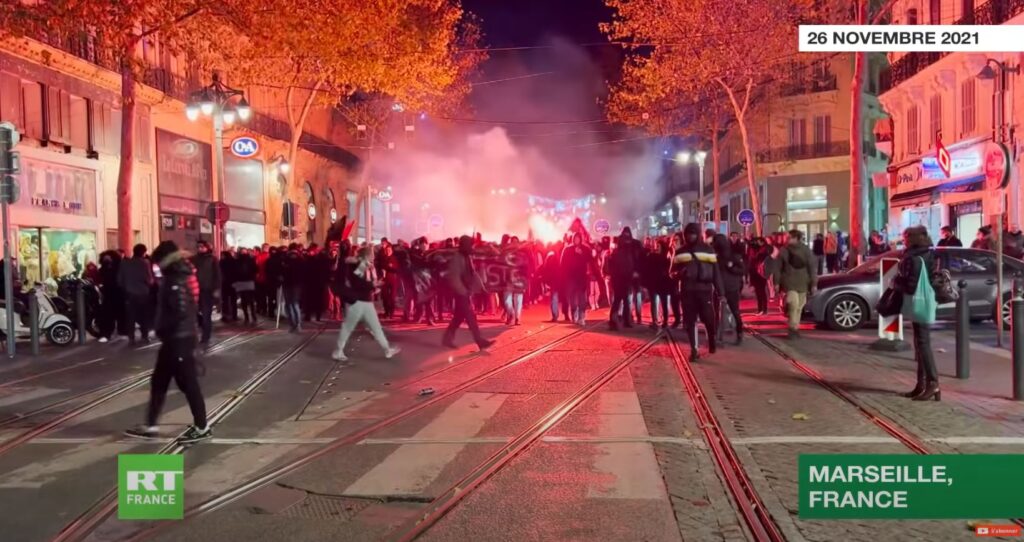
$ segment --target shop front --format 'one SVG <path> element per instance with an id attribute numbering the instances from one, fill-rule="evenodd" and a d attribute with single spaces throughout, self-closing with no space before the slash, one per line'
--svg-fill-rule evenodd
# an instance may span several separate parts
<path id="1" fill-rule="evenodd" d="M 815 174 L 807 174 L 769 177 L 765 184 L 765 209 L 782 211 L 765 213 L 763 229 L 766 233 L 796 229 L 804 233 L 806 239 L 812 239 L 815 235 L 833 231 L 849 232 L 849 171 L 844 171 Z"/>
<path id="2" fill-rule="evenodd" d="M 225 156 L 225 193 L 223 198 L 230 208 L 230 216 L 224 227 L 226 247 L 253 247 L 260 246 L 266 242 L 266 227 L 264 177 L 263 163 L 259 160 L 238 158 L 231 156 Z"/>
<path id="3" fill-rule="evenodd" d="M 213 225 L 206 217 L 212 197 L 212 159 L 211 146 L 165 130 L 156 129 L 157 155 L 157 174 L 160 216 L 160 241 L 171 240 L 184 249 L 194 250 L 198 240 L 213 241 Z"/>
<path id="4" fill-rule="evenodd" d="M 81 274 L 87 265 L 98 261 L 98 237 L 102 229 L 97 204 L 97 170 L 42 159 L 24 151 L 21 158 L 19 179 L 22 197 L 10 208 L 12 237 L 15 241 L 20 276 L 25 286 L 50 283 L 61 276 Z"/>
<path id="5" fill-rule="evenodd" d="M 994 223 L 997 216 L 1005 207 L 1006 188 L 1009 178 L 1009 153 L 1004 145 L 985 140 L 949 145 L 950 161 L 948 176 L 940 167 L 935 154 L 925 155 L 917 161 L 890 170 L 890 223 L 897 232 L 909 227 L 924 225 L 934 237 L 942 226 L 950 225 L 961 239 L 970 240 L 981 226 Z"/>

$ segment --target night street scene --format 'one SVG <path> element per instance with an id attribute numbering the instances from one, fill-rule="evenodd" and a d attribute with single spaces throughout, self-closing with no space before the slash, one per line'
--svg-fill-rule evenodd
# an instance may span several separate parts
<path id="1" fill-rule="evenodd" d="M 0 542 L 446 541 L 758 542 L 1014 540 L 1024 536 L 1024 236 L 1021 230 L 1024 100 L 1023 0 L 2 0 L 0 21 Z"/>

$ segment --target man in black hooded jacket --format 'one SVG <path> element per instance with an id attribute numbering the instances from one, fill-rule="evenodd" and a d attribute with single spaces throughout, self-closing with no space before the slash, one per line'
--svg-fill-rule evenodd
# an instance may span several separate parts
<path id="1" fill-rule="evenodd" d="M 724 290 L 715 252 L 701 238 L 700 227 L 695 223 L 686 224 L 683 233 L 683 245 L 677 249 L 673 264 L 677 274 L 681 279 L 681 296 L 683 315 L 683 324 L 689 338 L 691 360 L 698 359 L 696 322 L 698 318 L 704 325 L 708 339 L 710 353 L 716 353 L 716 340 L 715 310 L 713 304 L 714 292 Z"/>
<path id="2" fill-rule="evenodd" d="M 638 251 L 635 246 L 629 229 L 625 228 L 616 240 L 616 245 L 605 263 L 605 274 L 610 278 L 611 292 L 611 307 L 609 325 L 612 330 L 618 330 L 620 319 L 623 325 L 628 328 L 632 327 L 632 308 L 630 302 L 630 291 L 638 275 L 639 270 Z"/>

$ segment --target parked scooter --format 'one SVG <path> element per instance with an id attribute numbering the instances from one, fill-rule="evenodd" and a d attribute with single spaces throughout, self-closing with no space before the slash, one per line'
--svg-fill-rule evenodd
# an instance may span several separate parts
<path id="1" fill-rule="evenodd" d="M 98 318 L 100 303 L 100 293 L 98 287 L 90 281 L 72 274 L 57 278 L 57 298 L 53 300 L 57 310 L 69 318 L 77 329 L 78 314 L 76 304 L 78 288 L 82 288 L 85 304 L 85 319 L 87 332 L 94 337 L 99 337 L 100 333 Z"/>
<path id="2" fill-rule="evenodd" d="M 70 318 L 59 312 L 54 302 L 55 298 L 46 294 L 40 288 L 28 291 L 27 296 L 34 296 L 38 303 L 38 317 L 37 324 L 40 335 L 44 335 L 50 343 L 59 346 L 69 346 L 75 338 L 75 332 Z M 14 303 L 15 317 L 15 340 L 31 339 L 30 315 L 28 308 L 22 300 L 15 299 Z M 7 340 L 6 332 L 7 304 L 4 300 L 0 300 L 0 338 Z"/>

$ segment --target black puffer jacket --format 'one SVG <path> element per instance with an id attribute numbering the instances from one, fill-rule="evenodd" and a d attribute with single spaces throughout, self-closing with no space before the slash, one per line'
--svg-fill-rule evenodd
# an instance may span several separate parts
<path id="1" fill-rule="evenodd" d="M 157 337 L 162 340 L 195 338 L 196 334 L 197 312 L 197 304 L 199 292 L 199 284 L 192 265 L 186 260 L 181 251 L 170 254 L 159 263 L 162 276 L 158 293 L 155 329 Z"/>
<path id="2" fill-rule="evenodd" d="M 898 265 L 898 271 L 893 283 L 894 289 L 906 295 L 915 295 L 923 262 L 930 278 L 938 269 L 938 261 L 935 252 L 929 247 L 918 247 L 905 251 Z"/>
<path id="3" fill-rule="evenodd" d="M 205 291 L 211 291 L 215 290 L 221 286 L 221 273 L 219 264 L 211 252 L 204 254 L 197 254 L 193 257 L 192 262 L 199 287 Z"/>

